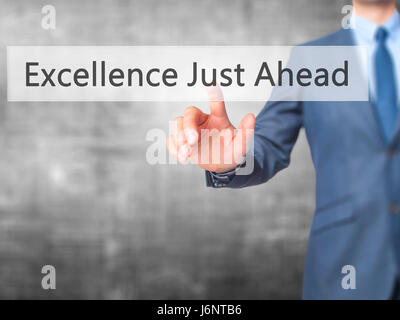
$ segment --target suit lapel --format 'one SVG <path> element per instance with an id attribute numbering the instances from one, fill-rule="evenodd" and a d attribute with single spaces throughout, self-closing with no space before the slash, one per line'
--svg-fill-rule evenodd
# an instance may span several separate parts
<path id="1" fill-rule="evenodd" d="M 350 108 L 355 112 L 354 117 L 360 120 L 359 125 L 365 125 L 365 130 L 368 130 L 368 133 L 373 140 L 379 139 L 379 143 L 386 143 L 383 132 L 375 107 L 371 94 L 369 94 L 369 101 L 364 101 L 360 103 L 358 108 Z M 337 34 L 334 45 L 341 46 L 355 46 L 356 44 L 351 29 L 340 29 Z M 397 130 L 400 134 L 400 124 L 397 120 Z"/>
<path id="2" fill-rule="evenodd" d="M 400 142 L 400 115 L 397 116 L 396 124 L 394 132 L 393 137 L 390 142 L 389 144 L 392 148 L 393 147 Z M 399 115 L 399 112 L 398 113 Z"/>

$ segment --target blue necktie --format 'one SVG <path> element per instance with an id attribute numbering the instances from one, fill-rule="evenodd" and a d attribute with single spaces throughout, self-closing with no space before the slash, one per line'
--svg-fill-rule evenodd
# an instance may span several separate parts
<path id="1" fill-rule="evenodd" d="M 388 31 L 383 27 L 378 27 L 375 37 L 377 42 L 377 46 L 375 54 L 375 68 L 376 94 L 376 109 L 387 143 L 391 140 L 397 117 L 397 98 L 395 78 L 393 61 L 389 52 L 386 46 L 386 40 L 388 36 Z"/>

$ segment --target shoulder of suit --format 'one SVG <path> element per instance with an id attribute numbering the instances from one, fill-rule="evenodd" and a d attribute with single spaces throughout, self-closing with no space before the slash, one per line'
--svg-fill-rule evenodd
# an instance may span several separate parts
<path id="1" fill-rule="evenodd" d="M 339 30 L 335 32 L 318 39 L 304 43 L 298 46 L 338 46 L 351 45 L 351 29 L 339 29 Z"/>

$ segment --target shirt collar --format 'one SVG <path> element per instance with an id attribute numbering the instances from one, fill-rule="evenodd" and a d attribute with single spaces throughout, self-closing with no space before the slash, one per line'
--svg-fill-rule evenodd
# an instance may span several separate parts
<path id="1" fill-rule="evenodd" d="M 353 28 L 358 35 L 368 41 L 374 41 L 375 34 L 377 29 L 379 25 L 367 19 L 357 15 L 354 11 L 350 21 L 351 28 Z M 396 10 L 392 15 L 382 26 L 386 28 L 389 33 L 389 37 L 392 35 L 394 30 L 400 27 L 400 13 Z"/>

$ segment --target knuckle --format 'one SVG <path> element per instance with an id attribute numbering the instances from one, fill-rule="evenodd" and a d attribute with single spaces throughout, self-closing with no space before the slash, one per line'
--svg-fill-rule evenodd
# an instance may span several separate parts
<path id="1" fill-rule="evenodd" d="M 174 119 L 174 123 L 178 123 L 179 121 L 183 120 L 183 116 L 178 116 Z"/>
<path id="2" fill-rule="evenodd" d="M 184 114 L 187 115 L 187 114 L 197 112 L 199 109 L 196 107 L 194 106 L 190 106 L 186 108 Z"/>
<path id="3" fill-rule="evenodd" d="M 175 134 L 179 131 L 182 126 L 183 121 L 183 117 L 181 116 L 177 117 L 173 120 L 173 130 Z"/>

